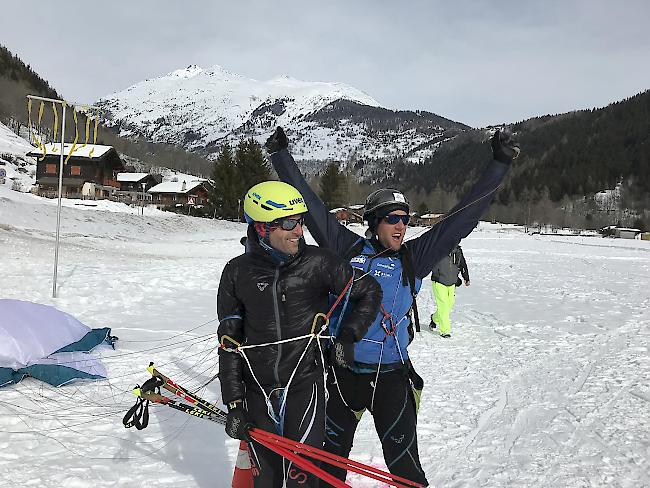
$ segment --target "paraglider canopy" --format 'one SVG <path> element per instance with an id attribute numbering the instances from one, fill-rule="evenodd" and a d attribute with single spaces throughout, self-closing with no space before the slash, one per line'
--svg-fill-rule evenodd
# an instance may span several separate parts
<path id="1" fill-rule="evenodd" d="M 26 376 L 31 376 L 57 386 L 79 379 L 97 379 L 106 377 L 106 371 L 101 361 L 88 353 L 97 346 L 106 342 L 111 345 L 113 341 L 110 335 L 110 328 L 92 329 L 72 316 L 53 307 L 27 301 L 0 299 L 0 386 L 18 382 Z"/>

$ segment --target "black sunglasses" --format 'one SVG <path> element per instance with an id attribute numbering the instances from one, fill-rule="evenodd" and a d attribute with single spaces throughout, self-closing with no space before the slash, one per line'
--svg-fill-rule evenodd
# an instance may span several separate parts
<path id="1" fill-rule="evenodd" d="M 304 224 L 304 218 L 302 217 L 298 219 L 286 217 L 277 220 L 272 223 L 273 227 L 274 226 L 280 227 L 282 230 L 289 231 L 293 230 L 299 223 L 302 227 Z"/>
<path id="2" fill-rule="evenodd" d="M 395 225 L 401 220 L 404 225 L 408 225 L 408 224 L 410 220 L 410 215 L 403 215 L 391 214 L 384 217 L 383 220 L 387 223 L 391 225 Z"/>

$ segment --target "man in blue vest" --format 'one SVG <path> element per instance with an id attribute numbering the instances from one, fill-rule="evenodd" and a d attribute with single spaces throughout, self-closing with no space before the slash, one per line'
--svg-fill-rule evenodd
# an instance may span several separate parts
<path id="1" fill-rule="evenodd" d="M 288 150 L 288 139 L 279 126 L 265 144 L 272 163 L 281 180 L 294 186 L 302 193 L 310 210 L 306 217 L 307 227 L 317 243 L 350 260 L 352 266 L 372 275 L 382 287 L 383 297 L 380 311 L 363 339 L 354 346 L 354 364 L 348 368 L 333 366 L 328 377 L 329 400 L 327 405 L 325 450 L 347 457 L 351 449 L 355 430 L 364 411 L 369 410 L 373 416 L 376 429 L 382 444 L 385 461 L 390 472 L 427 486 L 428 482 L 420 463 L 417 445 L 416 420 L 420 392 L 424 383 L 412 368 L 407 348 L 413 337 L 412 310 L 419 331 L 415 299 L 423 278 L 431 272 L 432 266 L 448 253 L 473 230 L 486 210 L 512 162 L 519 154 L 518 145 L 505 133 L 497 131 L 491 139 L 494 158 L 476 184 L 440 223 L 405 244 L 404 239 L 409 219 L 410 206 L 405 196 L 399 190 L 384 188 L 371 193 L 366 199 L 363 218 L 369 223 L 366 237 L 362 238 L 339 223 L 308 185 Z M 344 481 L 347 471 L 339 468 L 327 468 L 338 478 Z"/>

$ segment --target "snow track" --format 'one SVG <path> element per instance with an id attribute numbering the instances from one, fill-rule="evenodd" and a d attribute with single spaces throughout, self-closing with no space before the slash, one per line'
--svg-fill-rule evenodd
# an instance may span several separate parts
<path id="1" fill-rule="evenodd" d="M 424 329 L 409 348 L 414 365 L 425 381 L 419 419 L 419 444 L 422 463 L 432 484 L 439 487 L 650 487 L 650 297 L 650 248 L 648 242 L 569 237 L 526 236 L 518 228 L 484 224 L 463 242 L 473 285 L 459 289 L 452 319 L 452 338 L 447 341 Z M 129 390 L 147 378 L 146 367 L 152 359 L 171 377 L 203 392 L 206 398 L 219 400 L 215 348 L 215 294 L 222 268 L 228 259 L 241 252 L 242 225 L 158 213 L 141 216 L 128 213 L 129 208 L 111 212 L 70 206 L 63 209 L 58 298 L 51 300 L 55 204 L 0 188 L 1 297 L 23 299 L 55 305 L 93 327 L 109 326 L 120 339 L 116 351 L 102 351 L 110 381 L 54 389 L 30 379 L 0 392 L 0 485 L 11 488 L 35 485 L 54 488 L 103 487 L 161 487 L 228 487 L 238 443 L 225 437 L 223 429 L 160 407 L 153 408 L 149 429 L 140 432 L 123 429 L 120 418 L 135 400 Z M 365 413 L 358 430 L 351 457 L 378 466 L 385 466 L 370 414 Z M 424 328 L 433 307 L 428 279 L 417 299 Z M 355 488 L 378 486 L 353 475 L 349 480 Z"/>

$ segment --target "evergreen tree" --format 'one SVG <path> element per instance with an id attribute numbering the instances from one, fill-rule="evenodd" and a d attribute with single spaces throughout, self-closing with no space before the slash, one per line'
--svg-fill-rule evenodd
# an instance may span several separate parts
<path id="1" fill-rule="evenodd" d="M 334 163 L 330 163 L 327 167 L 321 178 L 320 185 L 320 196 L 326 207 L 329 209 L 345 206 L 347 190 L 345 177 L 339 172 L 338 164 Z"/>
<path id="2" fill-rule="evenodd" d="M 212 179 L 214 182 L 214 188 L 210 193 L 209 198 L 212 214 L 226 219 L 238 219 L 239 201 L 244 190 L 238 169 L 235 163 L 231 146 L 227 142 L 222 148 L 217 159 L 214 164 L 212 175 Z"/>
<path id="3" fill-rule="evenodd" d="M 235 155 L 235 163 L 241 183 L 241 194 L 251 187 L 258 183 L 271 179 L 271 172 L 261 145 L 251 138 L 246 140 L 242 139 L 239 143 Z"/>

